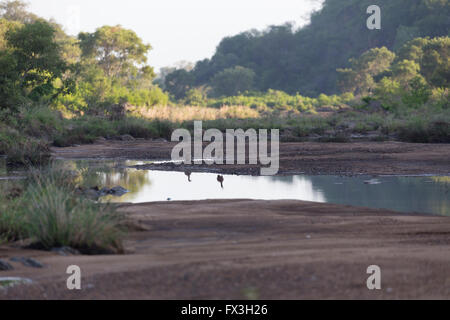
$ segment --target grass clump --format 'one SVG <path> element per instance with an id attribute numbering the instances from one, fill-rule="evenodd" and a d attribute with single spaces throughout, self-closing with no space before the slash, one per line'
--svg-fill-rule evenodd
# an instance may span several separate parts
<path id="1" fill-rule="evenodd" d="M 35 245 L 44 249 L 50 249 L 56 247 L 67 246 L 75 248 L 84 253 L 123 253 L 121 242 L 123 233 L 121 228 L 122 216 L 115 211 L 113 207 L 107 204 L 98 204 L 74 194 L 74 176 L 67 172 L 61 171 L 54 171 L 48 176 L 44 176 L 42 172 L 33 173 L 33 183 L 29 186 L 25 195 L 27 202 L 28 235 L 35 241 Z"/>
<path id="2" fill-rule="evenodd" d="M 1 183 L 0 184 L 0 243 L 19 240 L 26 235 L 26 226 L 25 217 L 19 199 L 22 190 L 20 186 L 6 181 Z"/>
<path id="3" fill-rule="evenodd" d="M 121 219 L 120 215 L 107 205 L 96 204 L 86 199 L 74 197 L 56 186 L 52 185 L 35 185 L 28 190 L 29 206 L 30 210 L 28 214 L 28 234 L 36 241 L 35 245 L 44 249 L 50 249 L 56 247 L 68 246 L 79 250 L 85 253 L 119 253 L 123 252 L 121 241 L 122 232 L 120 226 Z"/>
<path id="4" fill-rule="evenodd" d="M 2 192 L 3 196 L 0 208 L 0 239 L 9 241 L 28 238 L 32 240 L 33 248 L 48 250 L 57 247 L 68 246 L 76 249 L 85 254 L 102 254 L 123 253 L 122 241 L 124 233 L 123 224 L 123 216 L 119 213 L 110 204 L 99 204 L 75 194 L 76 180 L 76 175 L 68 171 L 48 169 L 50 170 L 33 170 L 22 193 L 14 199 L 7 199 L 8 191 Z"/>
<path id="5" fill-rule="evenodd" d="M 7 164 L 12 166 L 33 165 L 38 165 L 46 163 L 50 157 L 50 150 L 48 142 L 44 140 L 32 137 L 21 135 L 19 131 L 3 125 L 0 129 L 0 154 L 6 155 Z"/>

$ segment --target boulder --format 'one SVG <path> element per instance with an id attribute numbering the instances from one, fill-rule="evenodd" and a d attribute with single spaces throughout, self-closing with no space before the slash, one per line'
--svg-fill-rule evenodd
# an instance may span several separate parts
<path id="1" fill-rule="evenodd" d="M 31 258 L 21 257 L 14 257 L 10 259 L 10 261 L 22 263 L 25 266 L 35 268 L 43 268 L 43 265 L 37 261 Z"/>
<path id="2" fill-rule="evenodd" d="M 0 271 L 4 271 L 13 270 L 13 267 L 7 262 L 3 260 L 0 260 Z"/>
<path id="3" fill-rule="evenodd" d="M 120 186 L 117 186 L 109 190 L 109 194 L 116 196 L 121 196 L 129 192 L 128 190 Z"/>

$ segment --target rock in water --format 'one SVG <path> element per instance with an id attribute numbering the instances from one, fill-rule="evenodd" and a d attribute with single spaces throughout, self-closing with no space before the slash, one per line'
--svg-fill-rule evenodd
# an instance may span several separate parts
<path id="1" fill-rule="evenodd" d="M 120 186 L 117 186 L 113 188 L 109 191 L 109 194 L 111 194 L 115 196 L 121 196 L 129 192 L 128 190 Z"/>
<path id="2" fill-rule="evenodd" d="M 14 262 L 19 262 L 26 266 L 34 268 L 43 268 L 43 265 L 37 261 L 31 258 L 19 257 L 14 257 L 10 259 L 10 260 Z"/>
<path id="3" fill-rule="evenodd" d="M 0 271 L 4 271 L 13 270 L 13 267 L 8 263 L 6 261 L 0 260 Z"/>
<path id="4" fill-rule="evenodd" d="M 65 247 L 56 248 L 52 248 L 51 251 L 64 256 L 75 255 L 80 255 L 81 253 L 77 250 L 73 248 L 65 246 Z"/>
<path id="5" fill-rule="evenodd" d="M 121 136 L 120 135 L 120 140 L 123 141 L 133 141 L 135 140 L 134 137 L 130 136 L 132 135 L 126 134 Z"/>
<path id="6" fill-rule="evenodd" d="M 377 179 L 372 179 L 370 180 L 364 181 L 364 184 L 375 185 L 381 184 L 381 181 Z"/>

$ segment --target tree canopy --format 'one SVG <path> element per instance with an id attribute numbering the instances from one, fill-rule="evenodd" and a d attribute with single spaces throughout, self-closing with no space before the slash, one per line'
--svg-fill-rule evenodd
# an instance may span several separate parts
<path id="1" fill-rule="evenodd" d="M 119 25 L 115 26 L 104 26 L 98 29 L 93 33 L 80 33 L 78 37 L 80 41 L 80 46 L 82 50 L 82 57 L 94 62 L 102 68 L 106 76 L 110 77 L 127 76 L 136 76 L 139 70 L 138 66 L 144 65 L 147 61 L 146 55 L 151 48 L 150 44 L 144 44 L 142 40 L 138 37 L 134 31 L 125 29 Z M 153 71 L 149 70 L 147 65 L 143 72 L 147 76 L 153 74 Z"/>
<path id="2" fill-rule="evenodd" d="M 272 26 L 263 31 L 252 30 L 233 36 L 224 38 L 219 44 L 213 57 L 197 62 L 192 74 L 195 86 L 211 85 L 213 77 L 225 70 L 239 66 L 253 70 L 255 74 L 254 90 L 264 91 L 271 89 L 282 90 L 292 94 L 298 92 L 304 95 L 316 96 L 321 93 L 331 94 L 339 92 L 338 80 L 340 75 L 336 69 L 354 68 L 350 59 L 358 57 L 369 49 L 385 47 L 391 51 L 398 51 L 406 42 L 419 37 L 431 37 L 448 36 L 450 28 L 450 5 L 448 0 L 380 0 L 376 3 L 381 7 L 382 21 L 381 30 L 368 30 L 366 24 L 367 17 L 366 8 L 374 2 L 370 0 L 325 0 L 322 9 L 312 15 L 310 24 L 297 30 L 290 24 Z M 370 77 L 366 77 L 362 82 L 370 82 Z M 444 75 L 435 75 L 438 79 Z M 170 81 L 175 81 L 172 76 Z"/>

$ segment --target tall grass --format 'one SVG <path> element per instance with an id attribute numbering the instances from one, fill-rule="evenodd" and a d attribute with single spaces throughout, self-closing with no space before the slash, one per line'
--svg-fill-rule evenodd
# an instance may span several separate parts
<path id="1" fill-rule="evenodd" d="M 78 249 L 83 252 L 89 253 L 124 252 L 121 243 L 122 232 L 119 226 L 121 221 L 120 215 L 113 210 L 110 206 L 96 204 L 86 199 L 76 198 L 54 185 L 38 185 L 29 188 L 27 197 L 28 197 L 30 210 L 27 215 L 28 221 L 28 234 L 35 240 L 37 245 L 45 249 L 50 249 L 54 247 L 68 246 Z"/>
<path id="2" fill-rule="evenodd" d="M 12 200 L 5 197 L 8 192 L 2 192 L 2 201 L 0 205 L 0 239 L 7 240 L 16 240 L 20 238 L 31 238 L 34 247 L 47 250 L 55 247 L 68 246 L 87 254 L 116 253 L 123 253 L 122 240 L 124 233 L 123 226 L 123 216 L 110 205 L 106 204 L 99 204 L 75 195 L 76 177 L 70 172 L 57 169 L 32 170 L 25 190 L 22 195 Z"/>
<path id="3" fill-rule="evenodd" d="M 161 120 L 168 120 L 172 122 L 178 122 L 198 120 L 207 120 L 228 119 L 233 118 L 237 119 L 258 118 L 261 116 L 259 112 L 247 106 L 226 106 L 219 108 L 184 106 L 157 106 L 150 108 L 140 108 L 136 110 L 136 114 L 150 120 L 160 119 Z"/>
<path id="4" fill-rule="evenodd" d="M 21 187 L 13 183 L 6 181 L 0 182 L 0 243 L 10 241 L 18 240 L 26 235 L 26 224 L 24 211 L 18 198 L 20 195 Z"/>

